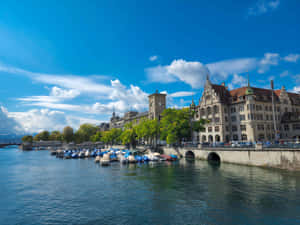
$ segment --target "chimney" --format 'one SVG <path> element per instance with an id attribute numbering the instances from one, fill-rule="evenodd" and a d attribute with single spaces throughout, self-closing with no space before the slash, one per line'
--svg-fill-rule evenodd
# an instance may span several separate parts
<path id="1" fill-rule="evenodd" d="M 271 89 L 274 90 L 274 81 L 272 79 L 270 82 L 271 86 Z"/>

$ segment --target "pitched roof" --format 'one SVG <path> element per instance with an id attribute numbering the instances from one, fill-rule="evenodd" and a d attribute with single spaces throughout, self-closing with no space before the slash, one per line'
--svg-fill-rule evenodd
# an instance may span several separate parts
<path id="1" fill-rule="evenodd" d="M 221 85 L 212 84 L 212 87 L 220 98 L 221 101 L 224 102 L 228 102 L 230 97 L 230 94 L 228 90 L 227 90 L 225 86 Z"/>

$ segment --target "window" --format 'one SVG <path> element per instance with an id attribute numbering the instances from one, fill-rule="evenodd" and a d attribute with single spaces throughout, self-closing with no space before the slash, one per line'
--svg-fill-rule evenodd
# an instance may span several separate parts
<path id="1" fill-rule="evenodd" d="M 211 108 L 209 107 L 207 107 L 207 114 L 210 115 L 211 113 Z"/>
<path id="2" fill-rule="evenodd" d="M 229 131 L 229 127 L 227 125 L 225 128 L 227 132 Z"/>
<path id="3" fill-rule="evenodd" d="M 246 131 L 246 125 L 240 125 L 240 130 L 242 131 Z"/>
<path id="4" fill-rule="evenodd" d="M 215 132 L 219 132 L 220 128 L 219 130 L 219 126 L 216 126 L 215 128 Z"/>
<path id="5" fill-rule="evenodd" d="M 229 117 L 225 116 L 225 121 L 228 122 L 228 118 Z"/>
<path id="6" fill-rule="evenodd" d="M 227 113 L 227 108 L 224 108 L 224 112 Z"/>
<path id="7" fill-rule="evenodd" d="M 236 108 L 235 107 L 231 107 L 231 113 L 235 113 L 236 112 Z"/>
<path id="8" fill-rule="evenodd" d="M 243 141 L 247 141 L 247 135 L 246 134 L 242 134 L 241 137 L 241 138 Z"/>
<path id="9" fill-rule="evenodd" d="M 257 130 L 264 130 L 264 124 L 258 124 L 257 126 Z"/>
<path id="10" fill-rule="evenodd" d="M 220 118 L 218 117 L 216 117 L 215 120 L 216 123 L 220 122 Z"/>
<path id="11" fill-rule="evenodd" d="M 234 141 L 238 141 L 238 135 L 233 135 L 233 139 Z"/>
<path id="12" fill-rule="evenodd" d="M 300 130 L 300 124 L 293 124 L 293 130 Z"/>
<path id="13" fill-rule="evenodd" d="M 240 115 L 240 121 L 244 121 L 245 119 L 245 115 Z"/>
<path id="14" fill-rule="evenodd" d="M 234 132 L 237 131 L 237 126 L 233 125 L 232 128 L 233 133 Z"/>
<path id="15" fill-rule="evenodd" d="M 208 132 L 212 132 L 212 127 L 208 127 Z"/>
<path id="16" fill-rule="evenodd" d="M 287 131 L 289 131 L 289 125 L 287 124 L 284 125 L 284 130 Z"/>
<path id="17" fill-rule="evenodd" d="M 219 107 L 218 106 L 214 106 L 214 113 L 218 113 L 219 111 Z"/>
<path id="18" fill-rule="evenodd" d="M 244 106 L 240 106 L 239 108 L 239 112 L 243 112 L 244 110 Z"/>
<path id="19" fill-rule="evenodd" d="M 237 116 L 231 116 L 231 121 L 234 122 L 237 120 L 236 117 Z"/>
<path id="20" fill-rule="evenodd" d="M 247 104 L 247 110 L 249 110 L 249 104 Z"/>

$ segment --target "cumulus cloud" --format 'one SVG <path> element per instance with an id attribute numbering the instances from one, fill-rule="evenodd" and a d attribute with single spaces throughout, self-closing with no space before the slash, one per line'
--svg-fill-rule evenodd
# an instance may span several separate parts
<path id="1" fill-rule="evenodd" d="M 10 116 L 6 108 L 0 106 L 0 137 L 1 135 L 5 135 L 18 134 L 23 133 L 23 130 L 21 124 L 18 123 L 14 118 Z"/>
<path id="2" fill-rule="evenodd" d="M 151 61 L 155 61 L 159 58 L 158 57 L 157 55 L 152 55 L 154 56 L 150 56 L 149 59 Z"/>
<path id="3" fill-rule="evenodd" d="M 63 112 L 54 110 L 44 109 L 34 109 L 24 112 L 13 112 L 7 113 L 12 120 L 18 125 L 16 129 L 26 133 L 34 133 L 39 132 L 45 130 L 51 131 L 56 130 L 63 130 L 64 127 L 68 125 L 76 129 L 83 123 L 87 123 L 98 124 L 102 122 L 102 121 L 92 119 L 77 117 L 68 116 Z M 8 129 L 12 129 L 14 124 L 7 124 Z"/>
<path id="4" fill-rule="evenodd" d="M 202 86 L 205 80 L 206 75 L 210 74 L 206 66 L 199 62 L 189 62 L 182 59 L 177 59 L 179 60 L 174 60 L 170 65 L 153 67 L 154 68 L 149 68 L 146 70 L 148 78 L 150 81 L 155 82 L 168 83 L 177 81 L 181 81 L 186 83 L 190 85 L 194 88 L 198 88 Z"/>
<path id="5" fill-rule="evenodd" d="M 264 14 L 268 12 L 274 11 L 274 10 L 278 8 L 280 4 L 280 0 L 258 0 L 255 5 L 255 6 L 248 9 L 248 15 L 251 16 L 256 16 Z"/>
<path id="6" fill-rule="evenodd" d="M 288 55 L 284 57 L 283 56 L 283 60 L 288 62 L 292 62 L 296 63 L 300 57 L 300 54 L 290 54 Z"/>

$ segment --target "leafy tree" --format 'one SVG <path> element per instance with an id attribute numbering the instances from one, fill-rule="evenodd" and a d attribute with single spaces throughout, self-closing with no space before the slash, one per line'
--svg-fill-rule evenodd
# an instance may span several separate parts
<path id="1" fill-rule="evenodd" d="M 97 133 L 98 128 L 95 126 L 91 124 L 85 123 L 87 124 L 83 124 L 79 126 L 81 127 L 75 132 L 75 140 L 77 143 L 81 143 L 87 141 L 89 141 L 91 137 L 92 136 Z"/>
<path id="2" fill-rule="evenodd" d="M 22 142 L 27 142 L 32 143 L 33 141 L 33 136 L 29 135 L 24 136 L 22 138 Z"/>
<path id="3" fill-rule="evenodd" d="M 206 120 L 194 121 L 192 122 L 191 120 L 193 117 L 194 112 L 189 109 L 189 108 L 178 109 L 174 109 L 168 108 L 170 109 L 165 109 L 163 113 L 162 114 L 162 118 L 160 122 L 160 137 L 162 140 L 166 140 L 168 144 L 172 144 L 177 143 L 184 139 L 190 139 L 193 130 L 196 131 L 200 131 L 204 129 L 203 125 L 206 123 Z"/>
<path id="4" fill-rule="evenodd" d="M 63 135 L 58 131 L 52 131 L 49 137 L 49 140 L 56 141 L 62 141 L 63 139 Z"/>
<path id="5" fill-rule="evenodd" d="M 101 141 L 105 142 L 104 143 L 112 145 L 120 140 L 120 137 L 122 133 L 122 130 L 121 129 L 113 128 L 111 130 L 103 132 L 103 137 L 102 135 Z"/>
<path id="6" fill-rule="evenodd" d="M 95 142 L 100 142 L 103 134 L 101 133 L 103 132 L 97 131 L 96 134 L 92 135 L 90 139 L 90 141 Z"/>
<path id="7" fill-rule="evenodd" d="M 143 119 L 136 127 L 137 140 L 138 139 L 144 139 L 149 140 L 150 144 L 154 146 L 154 142 L 159 133 L 159 124 L 157 120 Z"/>
<path id="8" fill-rule="evenodd" d="M 35 134 L 34 141 L 48 141 L 49 139 L 50 133 L 47 131 L 43 131 L 41 132 L 36 135 Z"/>
<path id="9" fill-rule="evenodd" d="M 132 147 L 135 147 L 136 145 L 136 140 L 137 136 L 136 131 L 137 126 L 134 126 L 132 122 L 125 124 L 125 129 L 122 133 L 120 137 L 120 139 L 122 142 L 122 144 L 128 144 Z"/>
<path id="10" fill-rule="evenodd" d="M 72 127 L 68 126 L 67 126 L 63 129 L 63 133 L 62 136 L 63 134 L 63 138 L 66 142 L 70 142 L 73 141 L 74 136 L 74 132 Z"/>

